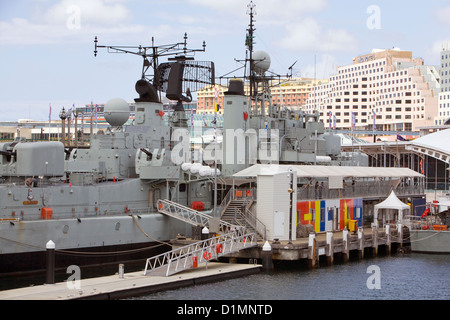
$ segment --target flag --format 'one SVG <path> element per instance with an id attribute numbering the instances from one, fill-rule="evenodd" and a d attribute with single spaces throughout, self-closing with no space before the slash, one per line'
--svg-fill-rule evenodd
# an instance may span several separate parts
<path id="1" fill-rule="evenodd" d="M 430 208 L 427 208 L 422 215 L 421 218 L 422 219 L 428 215 L 431 211 Z"/>
<path id="2" fill-rule="evenodd" d="M 332 127 L 332 113 L 330 110 L 329 115 L 329 128 L 331 131 Z"/>
<path id="3" fill-rule="evenodd" d="M 215 100 L 217 101 L 219 97 L 219 90 L 217 87 L 213 90 L 215 90 Z"/>
<path id="4" fill-rule="evenodd" d="M 374 109 L 372 110 L 373 112 L 373 131 L 376 131 L 376 114 Z"/>
<path id="5" fill-rule="evenodd" d="M 214 89 L 215 93 L 214 100 L 214 110 L 216 113 L 220 110 L 220 106 L 218 104 L 219 94 L 219 90 L 216 86 Z"/>
<path id="6" fill-rule="evenodd" d="M 49 122 L 51 122 L 51 117 L 52 109 L 51 104 L 49 104 Z"/>
<path id="7" fill-rule="evenodd" d="M 356 113 L 352 112 L 352 130 L 355 130 L 356 128 L 356 119 L 355 114 Z"/>
<path id="8" fill-rule="evenodd" d="M 217 126 L 217 112 L 215 112 L 214 119 L 214 141 L 217 141 L 217 134 L 216 130 Z"/>
<path id="9" fill-rule="evenodd" d="M 400 135 L 399 134 L 397 131 L 397 140 L 400 141 L 408 141 Z"/>
<path id="10" fill-rule="evenodd" d="M 67 113 L 66 111 L 68 122 L 70 123 L 72 119 L 72 108 L 71 108 L 69 109 L 68 109 Z"/>
<path id="11" fill-rule="evenodd" d="M 423 159 L 421 159 L 420 162 L 420 168 L 421 174 L 424 174 L 423 165 Z"/>
<path id="12" fill-rule="evenodd" d="M 337 116 L 333 115 L 333 129 L 336 130 L 336 117 Z"/>
<path id="13" fill-rule="evenodd" d="M 191 108 L 191 126 L 193 126 L 194 121 L 193 108 Z"/>
<path id="14" fill-rule="evenodd" d="M 204 127 L 207 127 L 207 125 L 205 117 L 205 113 L 202 114 L 204 115 L 202 115 Z"/>

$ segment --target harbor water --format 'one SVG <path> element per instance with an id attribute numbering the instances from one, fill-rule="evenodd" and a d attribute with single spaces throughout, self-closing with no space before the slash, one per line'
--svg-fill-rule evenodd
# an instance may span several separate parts
<path id="1" fill-rule="evenodd" d="M 241 278 L 171 290 L 135 298 L 141 300 L 446 300 L 450 299 L 450 255 L 435 255 L 413 253 L 404 255 L 382 256 L 353 261 L 345 264 L 336 264 L 332 266 L 325 266 L 311 270 L 293 267 L 278 269 L 269 273 L 263 273 Z"/>

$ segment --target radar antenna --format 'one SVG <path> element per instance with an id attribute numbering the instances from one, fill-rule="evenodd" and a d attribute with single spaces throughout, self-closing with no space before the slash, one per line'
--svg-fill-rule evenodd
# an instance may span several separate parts
<path id="1" fill-rule="evenodd" d="M 206 62 L 194 61 L 194 56 L 196 52 L 205 52 L 206 45 L 204 41 L 201 49 L 189 49 L 187 46 L 187 34 L 185 33 L 183 42 L 172 44 L 155 46 L 153 36 L 151 46 L 108 46 L 98 45 L 98 39 L 96 36 L 94 41 L 95 47 L 93 56 L 97 56 L 98 48 L 106 48 L 109 53 L 123 53 L 136 55 L 143 57 L 143 64 L 141 78 L 136 84 L 136 91 L 140 94 L 140 98 L 135 101 L 159 102 L 158 92 L 165 92 L 168 99 L 178 101 L 177 107 L 174 110 L 180 109 L 179 105 L 183 102 L 188 102 L 192 101 L 192 97 L 191 93 L 199 90 L 201 85 L 211 84 L 214 85 L 214 62 Z M 159 58 L 167 56 L 173 56 L 167 59 L 171 62 L 159 63 Z"/>

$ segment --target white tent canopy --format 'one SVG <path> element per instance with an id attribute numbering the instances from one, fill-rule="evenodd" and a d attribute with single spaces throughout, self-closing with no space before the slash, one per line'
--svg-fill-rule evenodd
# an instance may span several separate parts
<path id="1" fill-rule="evenodd" d="M 410 206 L 400 201 L 393 191 L 388 198 L 382 202 L 374 206 L 374 221 L 377 222 L 378 220 L 378 211 L 382 209 L 390 209 L 391 212 L 387 212 L 386 215 L 382 216 L 382 222 L 388 222 L 394 219 L 395 214 L 391 211 L 398 211 L 398 216 L 397 221 L 402 221 L 404 216 L 403 211 L 410 210 Z"/>

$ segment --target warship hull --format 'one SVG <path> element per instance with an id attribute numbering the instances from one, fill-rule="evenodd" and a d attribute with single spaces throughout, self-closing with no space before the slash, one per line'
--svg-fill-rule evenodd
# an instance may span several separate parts
<path id="1" fill-rule="evenodd" d="M 169 246 L 165 243 L 179 234 L 190 233 L 186 224 L 157 213 L 134 215 L 129 215 L 106 217 L 94 217 L 79 219 L 59 219 L 36 221 L 21 221 L 10 223 L 3 222 L 0 226 L 0 246 L 1 250 L 0 259 L 0 273 L 6 273 L 39 272 L 45 270 L 46 262 L 46 243 L 51 240 L 55 243 L 55 268 L 60 269 L 66 269 L 69 265 L 88 266 L 116 263 L 126 261 L 144 259 L 167 250 Z"/>
<path id="2" fill-rule="evenodd" d="M 410 230 L 411 244 L 411 248 L 412 252 L 427 253 L 450 254 L 450 231 L 428 230 Z"/>

